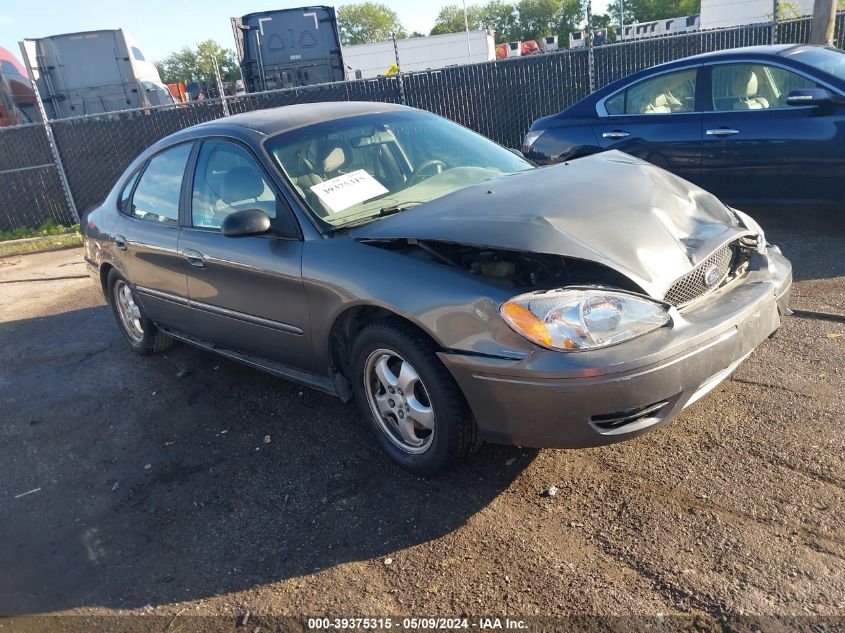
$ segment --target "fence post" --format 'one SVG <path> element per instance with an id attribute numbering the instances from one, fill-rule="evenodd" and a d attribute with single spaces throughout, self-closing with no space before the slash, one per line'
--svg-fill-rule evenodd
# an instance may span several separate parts
<path id="1" fill-rule="evenodd" d="M 592 13 L 591 4 L 591 0 L 586 0 L 586 43 L 588 51 L 589 93 L 595 92 L 594 54 L 593 47 Z"/>
<path id="2" fill-rule="evenodd" d="M 37 105 L 48 142 L 62 187 L 70 213 L 75 223 L 80 223 L 80 218 L 67 178 L 53 132 L 51 122 L 48 118 L 33 70 L 34 67 L 22 42 L 20 47 L 29 76 L 31 82 L 33 86 Z"/>
<path id="3" fill-rule="evenodd" d="M 771 44 L 773 45 L 778 44 L 778 33 L 779 11 L 779 0 L 773 0 L 773 15 L 771 29 Z"/>
<path id="4" fill-rule="evenodd" d="M 397 41 L 395 32 L 391 32 L 391 36 L 394 48 L 395 62 L 397 70 L 396 74 L 397 74 L 399 85 L 399 89 L 400 105 L 407 105 L 406 101 L 403 78 L 401 71 L 400 60 Z"/>
<path id="5" fill-rule="evenodd" d="M 224 117 L 228 117 L 230 115 L 223 84 L 218 62 L 215 56 L 212 53 L 211 59 L 215 76 L 216 85 L 220 96 Z"/>

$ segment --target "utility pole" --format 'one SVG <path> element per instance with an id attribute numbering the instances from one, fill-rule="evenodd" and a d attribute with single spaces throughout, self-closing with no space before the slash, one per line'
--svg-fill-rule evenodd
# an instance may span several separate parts
<path id="1" fill-rule="evenodd" d="M 813 16 L 809 44 L 833 45 L 834 25 L 836 10 L 836 0 L 815 0 Z"/>
<path id="2" fill-rule="evenodd" d="M 778 44 L 778 34 L 779 12 L 779 4 L 780 0 L 773 0 L 773 10 L 771 30 L 771 44 Z"/>
<path id="3" fill-rule="evenodd" d="M 624 0 L 620 0 L 620 10 L 619 19 L 620 17 L 619 28 L 618 41 L 622 41 L 624 37 Z"/>

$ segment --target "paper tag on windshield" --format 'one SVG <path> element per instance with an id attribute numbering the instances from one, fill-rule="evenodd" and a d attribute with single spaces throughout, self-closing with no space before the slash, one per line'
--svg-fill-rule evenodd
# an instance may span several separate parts
<path id="1" fill-rule="evenodd" d="M 333 213 L 337 213 L 354 205 L 389 192 L 387 189 L 362 168 L 353 172 L 333 178 L 309 187 L 327 207 Z"/>

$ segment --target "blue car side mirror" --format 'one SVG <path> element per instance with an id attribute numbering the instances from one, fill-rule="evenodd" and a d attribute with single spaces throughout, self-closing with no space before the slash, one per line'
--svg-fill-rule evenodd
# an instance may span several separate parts
<path id="1" fill-rule="evenodd" d="M 804 89 L 799 89 L 791 91 L 787 96 L 786 103 L 790 106 L 818 106 L 831 105 L 837 103 L 841 103 L 842 99 L 836 97 L 828 90 L 821 88 L 808 88 Z"/>

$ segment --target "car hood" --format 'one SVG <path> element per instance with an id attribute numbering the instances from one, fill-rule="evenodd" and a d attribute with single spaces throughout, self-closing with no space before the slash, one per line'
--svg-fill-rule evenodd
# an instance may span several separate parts
<path id="1" fill-rule="evenodd" d="M 740 226 L 734 214 L 712 194 L 664 170 L 619 151 L 609 151 L 565 163 L 504 176 L 462 189 L 430 202 L 354 229 L 351 235 L 358 239 L 419 239 L 558 255 L 598 262 L 624 274 L 654 298 L 662 298 L 673 282 L 694 268 L 720 246 L 750 231 Z"/>

